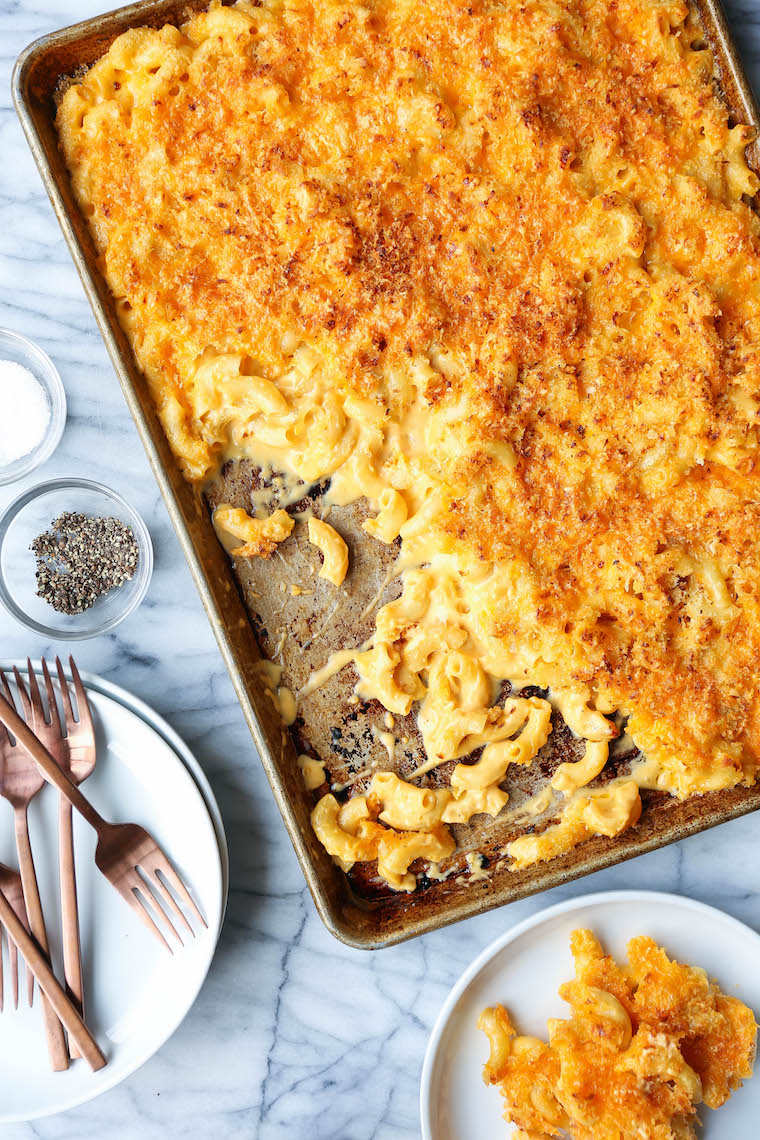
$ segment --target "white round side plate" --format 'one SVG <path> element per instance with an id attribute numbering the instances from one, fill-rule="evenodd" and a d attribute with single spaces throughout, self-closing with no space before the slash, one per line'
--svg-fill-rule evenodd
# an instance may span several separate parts
<path id="1" fill-rule="evenodd" d="M 190 770 L 162 733 L 123 701 L 100 690 L 107 684 L 84 676 L 96 725 L 99 763 L 82 789 L 107 820 L 137 822 L 145 826 L 173 862 L 205 917 L 209 927 L 170 955 L 136 917 L 94 866 L 95 834 L 75 813 L 74 825 L 87 1023 L 109 1060 L 105 1068 L 93 1075 L 83 1061 L 75 1061 L 66 1074 L 50 1072 L 37 990 L 33 1008 L 28 1009 L 22 969 L 18 1011 L 10 1004 L 7 947 L 3 946 L 6 1004 L 0 1019 L 0 1123 L 34 1119 L 82 1104 L 121 1082 L 154 1054 L 176 1029 L 192 1005 L 208 972 L 220 931 L 226 900 L 226 846 L 218 810 L 202 773 Z M 57 794 L 46 786 L 30 805 L 30 833 L 53 959 L 61 976 L 60 906 L 57 879 Z M 10 807 L 2 802 L 0 810 L 6 809 L 6 825 L 0 829 L 0 861 L 17 866 Z"/>
<path id="2" fill-rule="evenodd" d="M 546 1019 L 567 1016 L 568 1008 L 558 995 L 558 987 L 574 975 L 569 936 L 576 928 L 591 928 L 608 952 L 624 962 L 627 940 L 637 935 L 649 935 L 679 961 L 705 968 L 727 993 L 738 997 L 760 1014 L 760 936 L 742 923 L 709 906 L 687 898 L 645 891 L 620 891 L 590 895 L 551 907 L 513 928 L 484 951 L 465 972 L 447 998 L 431 1035 L 423 1067 L 421 1087 L 422 1140 L 506 1140 L 515 1130 L 502 1119 L 503 1105 L 498 1088 L 484 1086 L 481 1072 L 490 1052 L 486 1036 L 477 1028 L 477 1019 L 484 1008 L 499 1002 L 507 1008 L 519 1032 L 546 1039 Z M 755 1134 L 760 1111 L 760 1071 L 716 1113 L 702 1106 L 698 1112 L 704 1124 L 703 1140 L 744 1140 Z"/>

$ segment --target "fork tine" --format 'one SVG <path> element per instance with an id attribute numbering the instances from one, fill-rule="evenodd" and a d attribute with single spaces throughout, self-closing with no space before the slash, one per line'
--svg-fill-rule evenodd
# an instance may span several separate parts
<path id="1" fill-rule="evenodd" d="M 11 979 L 14 1002 L 14 1008 L 18 1009 L 19 983 L 18 958 L 16 943 L 8 936 L 9 961 L 11 972 Z M 30 927 L 20 880 L 19 880 L 17 897 L 13 892 L 8 896 L 8 900 L 28 933 L 30 933 Z M 30 1008 L 33 1006 L 34 998 L 35 976 L 22 957 L 27 983 L 27 1001 Z M 0 932 L 4 929 L 0 923 Z M 0 948 L 0 961 L 1 959 L 1 946 Z"/>
<path id="2" fill-rule="evenodd" d="M 27 982 L 27 1003 L 30 1009 L 32 1008 L 34 1003 L 35 985 L 35 977 L 28 965 L 24 962 Z"/>
<path id="3" fill-rule="evenodd" d="M 58 735 L 62 735 L 61 730 L 60 718 L 58 708 L 55 692 L 47 663 L 43 656 L 41 661 L 48 703 L 49 719 L 48 723 L 55 729 Z"/>
<path id="4" fill-rule="evenodd" d="M 5 931 L 9 954 L 9 961 L 13 1002 L 14 1009 L 18 1010 L 19 994 L 19 959 L 17 947 Z M 25 969 L 27 980 L 28 1003 L 31 1008 L 33 1003 L 34 983 L 34 976 L 21 958 Z"/>
<path id="5" fill-rule="evenodd" d="M 91 712 L 86 691 L 80 677 L 79 672 L 72 656 L 69 656 L 69 663 L 78 705 L 78 723 L 94 734 L 94 730 Z"/>
<path id="6" fill-rule="evenodd" d="M 195 933 L 189 922 L 170 891 L 159 875 L 159 871 L 155 870 L 151 876 L 148 876 L 148 882 L 153 891 L 157 890 L 161 897 L 174 913 L 187 930 L 191 937 L 195 937 Z"/>
<path id="7" fill-rule="evenodd" d="M 164 884 L 154 875 L 143 875 L 138 872 L 138 876 L 141 880 L 141 892 L 159 918 L 168 926 L 171 933 L 179 943 L 181 947 L 185 946 L 185 941 L 177 929 L 171 913 L 167 913 L 168 906 L 175 910 L 171 896 Z M 168 895 L 167 906 L 161 905 L 161 900 Z M 189 926 L 185 917 L 186 916 L 179 914 L 185 926 Z M 194 932 L 188 927 L 191 937 L 194 937 Z"/>
<path id="8" fill-rule="evenodd" d="M 31 728 L 33 720 L 33 714 L 26 687 L 20 674 L 18 668 L 14 665 L 14 677 L 22 707 L 24 718 Z"/>
<path id="9" fill-rule="evenodd" d="M 203 927 L 207 929 L 207 923 L 178 874 L 167 857 L 158 849 L 163 862 L 155 869 L 156 873 L 159 871 L 201 923 Z"/>
<path id="10" fill-rule="evenodd" d="M 15 709 L 15 705 L 11 691 L 4 671 L 0 670 L 0 682 L 2 685 L 5 698 L 11 706 L 11 707 Z M 12 739 L 11 732 L 5 728 L 5 731 L 9 743 Z"/>
<path id="11" fill-rule="evenodd" d="M 14 1009 L 18 1009 L 19 986 L 18 983 L 18 955 L 16 946 L 6 932 L 6 936 L 9 953 L 9 962 L 11 978 L 11 988 L 12 992 Z"/>
<path id="12" fill-rule="evenodd" d="M 68 683 L 66 679 L 60 657 L 56 656 L 55 662 L 59 683 L 60 692 L 64 710 L 64 714 L 67 726 L 75 721 Z"/>
<path id="13" fill-rule="evenodd" d="M 117 888 L 122 896 L 146 925 L 162 943 L 169 952 L 173 954 L 173 950 L 150 913 L 147 902 L 142 894 L 138 895 L 138 890 L 129 883 L 125 885 L 118 883 Z"/>
<path id="14" fill-rule="evenodd" d="M 13 697 L 4 671 L 0 670 L 0 677 L 3 687 L 5 696 L 9 703 L 15 708 Z"/>
<path id="15" fill-rule="evenodd" d="M 10 889 L 6 895 L 7 900 L 27 932 L 31 933 L 20 879 L 16 874 L 17 886 L 14 890 L 14 884 L 10 883 Z M 17 946 L 5 930 L 8 947 L 8 955 L 11 977 L 11 983 L 14 1002 L 14 1008 L 18 1009 L 19 983 L 18 956 Z M 34 985 L 35 979 L 33 974 L 22 957 L 27 981 L 27 995 L 29 1007 L 33 1005 Z M 2 934 L 4 927 L 0 922 L 0 1012 L 2 1009 Z M 9 877 L 11 872 L 4 868 Z"/>
<path id="16" fill-rule="evenodd" d="M 45 720 L 41 696 L 36 676 L 30 659 L 27 659 L 29 686 L 29 698 L 31 703 L 32 719 L 32 725 L 29 726 L 34 728 L 34 723 L 39 716 L 41 723 Z"/>

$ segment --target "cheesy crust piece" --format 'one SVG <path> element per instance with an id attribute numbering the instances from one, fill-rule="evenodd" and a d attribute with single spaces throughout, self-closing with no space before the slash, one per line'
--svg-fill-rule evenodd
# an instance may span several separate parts
<path id="1" fill-rule="evenodd" d="M 628 946 L 628 968 L 622 967 L 604 953 L 596 937 L 588 930 L 576 930 L 570 940 L 577 976 L 558 991 L 571 1008 L 570 1019 L 549 1021 L 549 1045 L 537 1039 L 517 1036 L 506 1010 L 501 1005 L 484 1011 L 478 1023 L 490 1040 L 491 1054 L 483 1073 L 485 1083 L 499 1086 L 505 1102 L 505 1116 L 533 1140 L 567 1134 L 574 1140 L 695 1140 L 696 1106 L 701 1102 L 718 1109 L 753 1071 L 757 1026 L 752 1011 L 737 999 L 726 996 L 700 969 L 674 962 L 648 937 L 633 938 Z"/>
<path id="2" fill-rule="evenodd" d="M 368 542 L 400 542 L 405 593 L 378 614 L 374 642 L 357 660 L 364 692 L 403 714 L 416 706 L 431 763 L 465 758 L 476 748 L 510 739 L 493 696 L 504 679 L 553 688 L 585 740 L 602 744 L 617 732 L 606 715 L 618 709 L 649 764 L 649 783 L 678 797 L 754 783 L 760 758 L 760 224 L 753 204 L 759 181 L 744 159 L 755 132 L 731 121 L 714 84 L 714 64 L 695 13 L 681 0 L 376 0 L 358 6 L 341 0 L 242 0 L 198 13 L 181 26 L 128 30 L 62 98 L 56 123 L 76 198 L 86 216 L 121 320 L 187 479 L 203 484 L 227 457 L 244 457 L 301 485 L 330 479 L 328 505 L 369 499 Z M 450 809 L 457 820 L 507 802 L 497 784 Z M 559 775 L 563 795 L 603 764 L 602 746 L 589 748 L 587 764 Z M 268 556 L 280 533 L 254 536 L 239 553 Z M 563 844 L 596 833 L 588 820 L 561 833 Z"/>
<path id="3" fill-rule="evenodd" d="M 243 541 L 243 545 L 231 548 L 230 552 L 233 557 L 249 558 L 258 557 L 267 559 L 271 557 L 278 545 L 289 536 L 293 528 L 293 519 L 283 510 L 276 511 L 266 519 L 259 519 L 251 516 L 241 508 L 235 508 L 228 504 L 221 504 L 214 513 L 214 524 L 226 534 Z"/>

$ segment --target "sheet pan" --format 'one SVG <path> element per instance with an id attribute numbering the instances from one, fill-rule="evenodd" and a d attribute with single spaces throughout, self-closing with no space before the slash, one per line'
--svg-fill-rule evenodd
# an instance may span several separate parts
<path id="1" fill-rule="evenodd" d="M 717 793 L 680 803 L 654 793 L 644 793 L 645 809 L 640 825 L 615 840 L 598 837 L 564 857 L 513 874 L 498 857 L 506 841 L 525 830 L 526 824 L 493 821 L 457 830 L 461 848 L 456 871 L 442 882 L 427 882 L 412 896 L 383 890 L 361 871 L 347 879 L 315 841 L 308 819 L 314 796 L 305 790 L 296 759 L 298 751 L 311 751 L 327 761 L 332 780 L 347 780 L 373 761 L 382 767 L 384 715 L 379 707 L 366 707 L 359 718 L 351 698 L 355 676 L 349 667 L 306 701 L 292 732 L 285 729 L 261 663 L 261 652 L 283 663 L 285 683 L 296 684 L 333 649 L 358 644 L 368 627 L 367 606 L 386 600 L 395 588 L 387 562 L 373 561 L 359 538 L 367 508 L 360 503 L 330 516 L 352 545 L 355 563 L 347 594 L 338 609 L 318 590 L 295 596 L 309 573 L 308 552 L 295 536 L 276 563 L 232 566 L 210 523 L 210 506 L 224 498 L 245 505 L 259 485 L 258 473 L 246 463 L 228 465 L 204 497 L 183 480 L 156 416 L 147 387 L 118 322 L 109 289 L 99 272 L 89 231 L 75 203 L 54 128 L 55 101 L 62 84 L 96 61 L 119 34 L 131 27 L 180 23 L 207 1 L 179 3 L 174 0 L 144 0 L 46 36 L 29 46 L 18 59 L 13 78 L 13 97 L 25 132 L 99 326 L 247 720 L 273 792 L 320 916 L 333 934 L 350 945 L 370 949 L 393 944 L 611 866 L 760 808 L 760 787 Z M 760 126 L 757 107 L 718 0 L 699 0 L 695 5 L 716 59 L 716 81 L 734 119 Z M 575 743 L 560 722 L 537 764 L 517 776 L 510 808 L 529 796 L 557 763 L 574 757 Z M 401 773 L 410 770 L 421 746 L 412 721 L 393 730 L 407 742 L 399 762 Z M 466 858 L 475 852 L 483 852 L 486 866 L 473 874 Z M 748 147 L 749 164 L 760 172 L 760 147 Z M 311 497 L 318 500 L 325 488 L 316 488 Z"/>

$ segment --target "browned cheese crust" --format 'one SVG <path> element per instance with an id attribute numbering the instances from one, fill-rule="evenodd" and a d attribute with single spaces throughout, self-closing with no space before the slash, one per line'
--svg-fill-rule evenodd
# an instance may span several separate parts
<path id="1" fill-rule="evenodd" d="M 440 509 L 428 528 L 463 566 L 509 567 L 478 630 L 507 656 L 531 649 L 530 680 L 588 689 L 597 706 L 629 713 L 633 741 L 667 773 L 661 785 L 679 796 L 754 781 L 760 752 L 758 673 L 760 583 L 757 420 L 760 403 L 760 229 L 751 198 L 759 182 L 743 160 L 751 129 L 731 124 L 714 85 L 712 57 L 687 6 L 674 0 L 378 0 L 359 6 L 338 0 L 242 2 L 195 16 L 182 28 L 128 31 L 64 98 L 57 118 L 63 149 L 138 361 L 146 373 L 170 441 L 191 479 L 202 480 L 226 457 L 275 445 L 301 478 L 329 477 L 362 454 L 377 484 L 398 489 L 413 516 L 423 476 L 436 490 Z M 409 424 L 412 408 L 436 425 L 436 443 L 410 454 L 404 484 L 390 426 Z"/>

